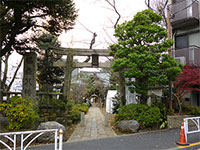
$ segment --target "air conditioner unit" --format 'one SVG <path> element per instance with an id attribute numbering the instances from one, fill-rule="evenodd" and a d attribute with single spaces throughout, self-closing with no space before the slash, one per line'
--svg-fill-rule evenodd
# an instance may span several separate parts
<path id="1" fill-rule="evenodd" d="M 186 64 L 186 58 L 184 57 L 175 57 L 175 60 L 180 63 L 184 65 Z"/>

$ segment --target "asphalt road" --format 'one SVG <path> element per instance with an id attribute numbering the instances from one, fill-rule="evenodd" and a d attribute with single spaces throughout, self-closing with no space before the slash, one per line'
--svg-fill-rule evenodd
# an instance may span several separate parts
<path id="1" fill-rule="evenodd" d="M 161 150 L 168 149 L 175 150 L 173 149 L 178 149 L 176 144 L 175 144 L 179 139 L 180 129 L 170 129 L 172 130 L 153 131 L 155 132 L 138 133 L 129 135 L 112 137 L 113 138 L 108 138 L 92 140 L 77 142 L 69 142 L 63 143 L 63 150 L 154 150 L 158 149 Z M 54 145 L 44 145 L 42 146 L 38 146 L 29 148 L 29 150 L 52 150 L 54 149 Z M 200 142 L 200 134 L 194 134 L 188 137 L 188 141 L 189 143 Z M 200 146 L 196 146 L 195 149 L 200 148 Z"/>

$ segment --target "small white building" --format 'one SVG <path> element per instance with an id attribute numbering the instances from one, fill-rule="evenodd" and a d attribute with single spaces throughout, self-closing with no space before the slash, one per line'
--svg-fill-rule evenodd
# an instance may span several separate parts
<path id="1" fill-rule="evenodd" d="M 108 90 L 106 100 L 106 112 L 109 113 L 113 113 L 113 99 L 117 94 L 117 90 Z"/>

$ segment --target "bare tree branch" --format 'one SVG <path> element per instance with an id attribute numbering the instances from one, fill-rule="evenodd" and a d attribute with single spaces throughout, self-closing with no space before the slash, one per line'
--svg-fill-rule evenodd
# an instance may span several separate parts
<path id="1" fill-rule="evenodd" d="M 116 5 L 115 0 L 113 0 L 113 4 L 108 0 L 104 0 L 114 9 L 115 13 L 119 16 L 118 17 L 114 25 L 115 30 L 116 28 L 118 23 L 121 17 L 121 16 L 116 7 Z"/>
<path id="2" fill-rule="evenodd" d="M 24 57 L 22 57 L 20 62 L 18 66 L 17 65 L 17 69 L 16 69 L 11 81 L 7 89 L 5 90 L 8 91 L 9 91 L 15 79 L 19 69 L 21 66 L 24 59 L 22 58 Z"/>
<path id="3" fill-rule="evenodd" d="M 166 15 L 167 5 L 169 0 L 145 0 L 145 3 L 147 7 L 157 13 L 162 16 L 163 20 L 163 26 L 167 27 L 167 19 Z"/>
<path id="4" fill-rule="evenodd" d="M 1 86 L 3 90 L 5 88 L 7 76 L 8 70 L 8 59 L 10 55 L 9 53 L 5 55 L 5 63 L 4 61 L 5 65 L 4 72 L 2 82 L 2 86 Z"/>
<path id="5" fill-rule="evenodd" d="M 107 32 L 103 27 L 103 29 L 104 31 L 107 36 L 110 40 L 110 41 L 114 43 L 115 42 Z"/>
<path id="6" fill-rule="evenodd" d="M 97 35 L 94 31 L 93 36 L 93 37 L 90 43 L 90 49 L 92 49 L 93 45 L 94 43 L 95 45 L 95 39 Z M 88 58 L 83 62 L 89 62 L 90 58 L 90 56 L 88 56 Z"/>
<path id="7" fill-rule="evenodd" d="M 94 43 L 95 45 L 95 39 L 97 35 L 94 31 L 93 36 L 93 37 L 90 44 L 90 48 L 91 50 Z"/>
<path id="8" fill-rule="evenodd" d="M 81 26 L 87 30 L 89 32 L 93 34 L 93 32 L 86 27 L 79 21 L 77 20 Z"/>
<path id="9" fill-rule="evenodd" d="M 149 0 L 145 0 L 145 3 L 149 9 L 153 10 L 150 4 L 152 2 Z"/>

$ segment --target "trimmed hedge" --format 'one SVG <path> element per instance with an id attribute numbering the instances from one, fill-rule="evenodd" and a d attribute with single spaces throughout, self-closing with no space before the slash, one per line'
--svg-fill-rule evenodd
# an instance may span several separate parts
<path id="1" fill-rule="evenodd" d="M 157 127 L 159 127 L 163 121 L 162 116 L 162 115 L 159 108 L 155 106 L 151 107 L 147 106 L 148 105 L 136 104 L 131 104 L 124 106 L 119 109 L 118 113 L 115 117 L 115 122 L 117 123 L 122 120 L 131 120 L 133 119 L 139 122 L 140 126 L 141 129 Z"/>

